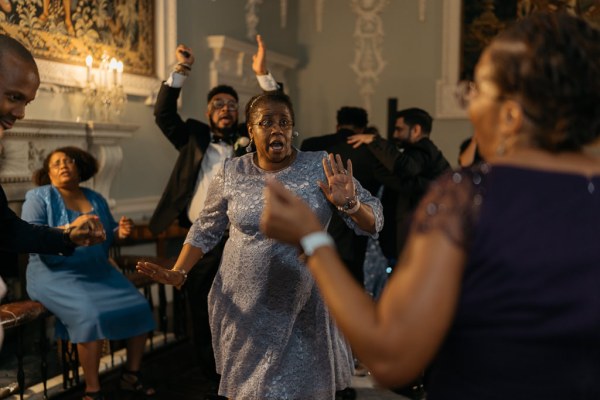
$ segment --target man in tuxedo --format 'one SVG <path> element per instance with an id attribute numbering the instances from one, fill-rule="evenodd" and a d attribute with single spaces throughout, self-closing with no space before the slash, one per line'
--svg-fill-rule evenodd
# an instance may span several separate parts
<path id="1" fill-rule="evenodd" d="M 184 82 L 191 72 L 195 60 L 192 49 L 180 44 L 176 50 L 176 65 L 168 80 L 161 85 L 154 110 L 155 120 L 165 137 L 172 143 L 179 153 L 170 178 L 150 221 L 149 228 L 155 234 L 162 232 L 176 219 L 182 227 L 190 227 L 192 222 L 199 216 L 206 199 L 210 182 L 226 158 L 245 154 L 249 141 L 245 124 L 238 124 L 238 94 L 232 86 L 218 85 L 210 90 L 207 97 L 207 107 L 205 115 L 209 124 L 191 118 L 184 121 L 177 111 L 177 100 Z M 227 239 L 227 234 L 217 246 L 205 255 L 191 271 L 184 285 L 192 314 L 193 340 L 204 376 L 217 388 L 219 377 L 216 371 L 209 321 L 207 296 L 220 263 L 224 244 Z M 264 91 L 280 90 L 280 86 L 276 82 L 266 68 L 266 50 L 261 38 L 257 36 L 258 51 L 253 58 L 252 67 L 257 76 L 259 84 Z"/>
<path id="2" fill-rule="evenodd" d="M 382 204 L 384 208 L 384 216 L 386 223 L 380 234 L 380 244 L 385 256 L 390 260 L 390 266 L 394 266 L 398 256 L 402 249 L 408 230 L 408 222 L 412 213 L 425 193 L 430 183 L 444 172 L 450 169 L 450 165 L 442 153 L 430 138 L 432 127 L 433 119 L 426 111 L 419 108 L 409 108 L 396 112 L 395 128 L 392 140 L 386 140 L 377 135 L 361 134 L 350 137 L 348 142 L 357 148 L 366 147 L 386 170 L 382 200 Z"/>
<path id="3" fill-rule="evenodd" d="M 66 255 L 72 254 L 76 246 L 83 245 L 90 245 L 102 242 L 105 238 L 102 225 L 97 217 L 90 216 L 83 219 L 78 223 L 62 229 L 30 224 L 20 219 L 8 206 L 8 200 L 3 189 L 0 184 L 0 258 L 3 270 L 12 268 L 16 269 L 17 253 L 42 253 Z M 30 52 L 19 42 L 5 35 L 0 34 L 0 139 L 2 139 L 5 130 L 11 129 L 17 120 L 24 118 L 26 105 L 35 98 L 40 82 L 39 73 L 34 59 Z M 0 295 L 4 292 L 4 284 L 0 278 Z M 3 148 L 0 140 L 0 160 L 3 154 Z"/>

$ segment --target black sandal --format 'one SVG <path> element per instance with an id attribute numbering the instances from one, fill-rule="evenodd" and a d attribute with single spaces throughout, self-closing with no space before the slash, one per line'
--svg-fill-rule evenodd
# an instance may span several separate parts
<path id="1" fill-rule="evenodd" d="M 84 395 L 83 400 L 89 399 L 94 400 L 104 400 L 104 397 L 102 391 L 98 390 L 100 391 L 90 392 L 85 392 Z"/>
<path id="2" fill-rule="evenodd" d="M 140 371 L 134 371 L 124 370 L 121 375 L 120 382 L 120 389 L 124 391 L 134 393 L 148 397 L 155 395 L 156 392 L 154 388 L 145 385 L 141 380 Z"/>

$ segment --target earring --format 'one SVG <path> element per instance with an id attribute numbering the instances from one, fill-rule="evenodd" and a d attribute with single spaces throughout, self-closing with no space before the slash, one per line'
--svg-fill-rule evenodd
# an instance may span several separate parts
<path id="1" fill-rule="evenodd" d="M 249 153 L 253 151 L 252 147 L 253 139 L 254 138 L 250 138 L 250 141 L 247 147 L 246 148 L 246 152 Z"/>
<path id="2" fill-rule="evenodd" d="M 297 131 L 293 131 L 292 133 L 292 137 L 295 138 L 299 136 L 299 132 Z"/>
<path id="3" fill-rule="evenodd" d="M 495 152 L 497 156 L 501 156 L 505 155 L 506 151 L 505 139 L 503 138 L 498 146 L 496 147 Z"/>

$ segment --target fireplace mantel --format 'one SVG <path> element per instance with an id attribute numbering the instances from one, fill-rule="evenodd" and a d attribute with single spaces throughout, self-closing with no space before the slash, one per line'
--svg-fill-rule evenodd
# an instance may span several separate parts
<path id="1" fill-rule="evenodd" d="M 120 141 L 129 138 L 139 127 L 135 125 L 117 123 L 79 122 L 40 120 L 19 120 L 12 129 L 5 132 L 5 137 L 2 142 L 4 150 L 0 157 L 0 180 L 9 200 L 13 202 L 23 202 L 26 191 L 34 186 L 31 180 L 32 173 L 41 166 L 42 162 L 49 152 L 58 147 L 69 146 L 75 146 L 85 149 L 91 153 L 98 159 L 99 167 L 98 174 L 83 185 L 101 193 L 107 200 L 111 206 L 115 206 L 115 201 L 109 197 L 111 184 L 121 165 L 123 157 Z"/>

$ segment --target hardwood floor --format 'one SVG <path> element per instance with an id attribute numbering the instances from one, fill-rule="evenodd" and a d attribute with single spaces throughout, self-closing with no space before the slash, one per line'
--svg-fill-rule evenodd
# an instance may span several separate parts
<path id="1" fill-rule="evenodd" d="M 144 364 L 143 371 L 145 381 L 156 389 L 157 393 L 151 399 L 160 400 L 216 400 L 217 389 L 201 376 L 199 369 L 196 363 L 192 345 L 187 341 L 167 346 L 146 357 Z M 357 377 L 353 383 L 357 395 L 356 400 L 409 400 L 409 399 L 387 390 L 375 387 L 369 377 Z M 103 389 L 107 400 L 120 400 L 141 399 L 142 397 L 125 393 L 118 389 L 120 370 L 116 370 L 103 375 L 102 380 Z M 78 387 L 51 397 L 51 399 L 62 400 L 81 400 L 84 389 Z"/>

